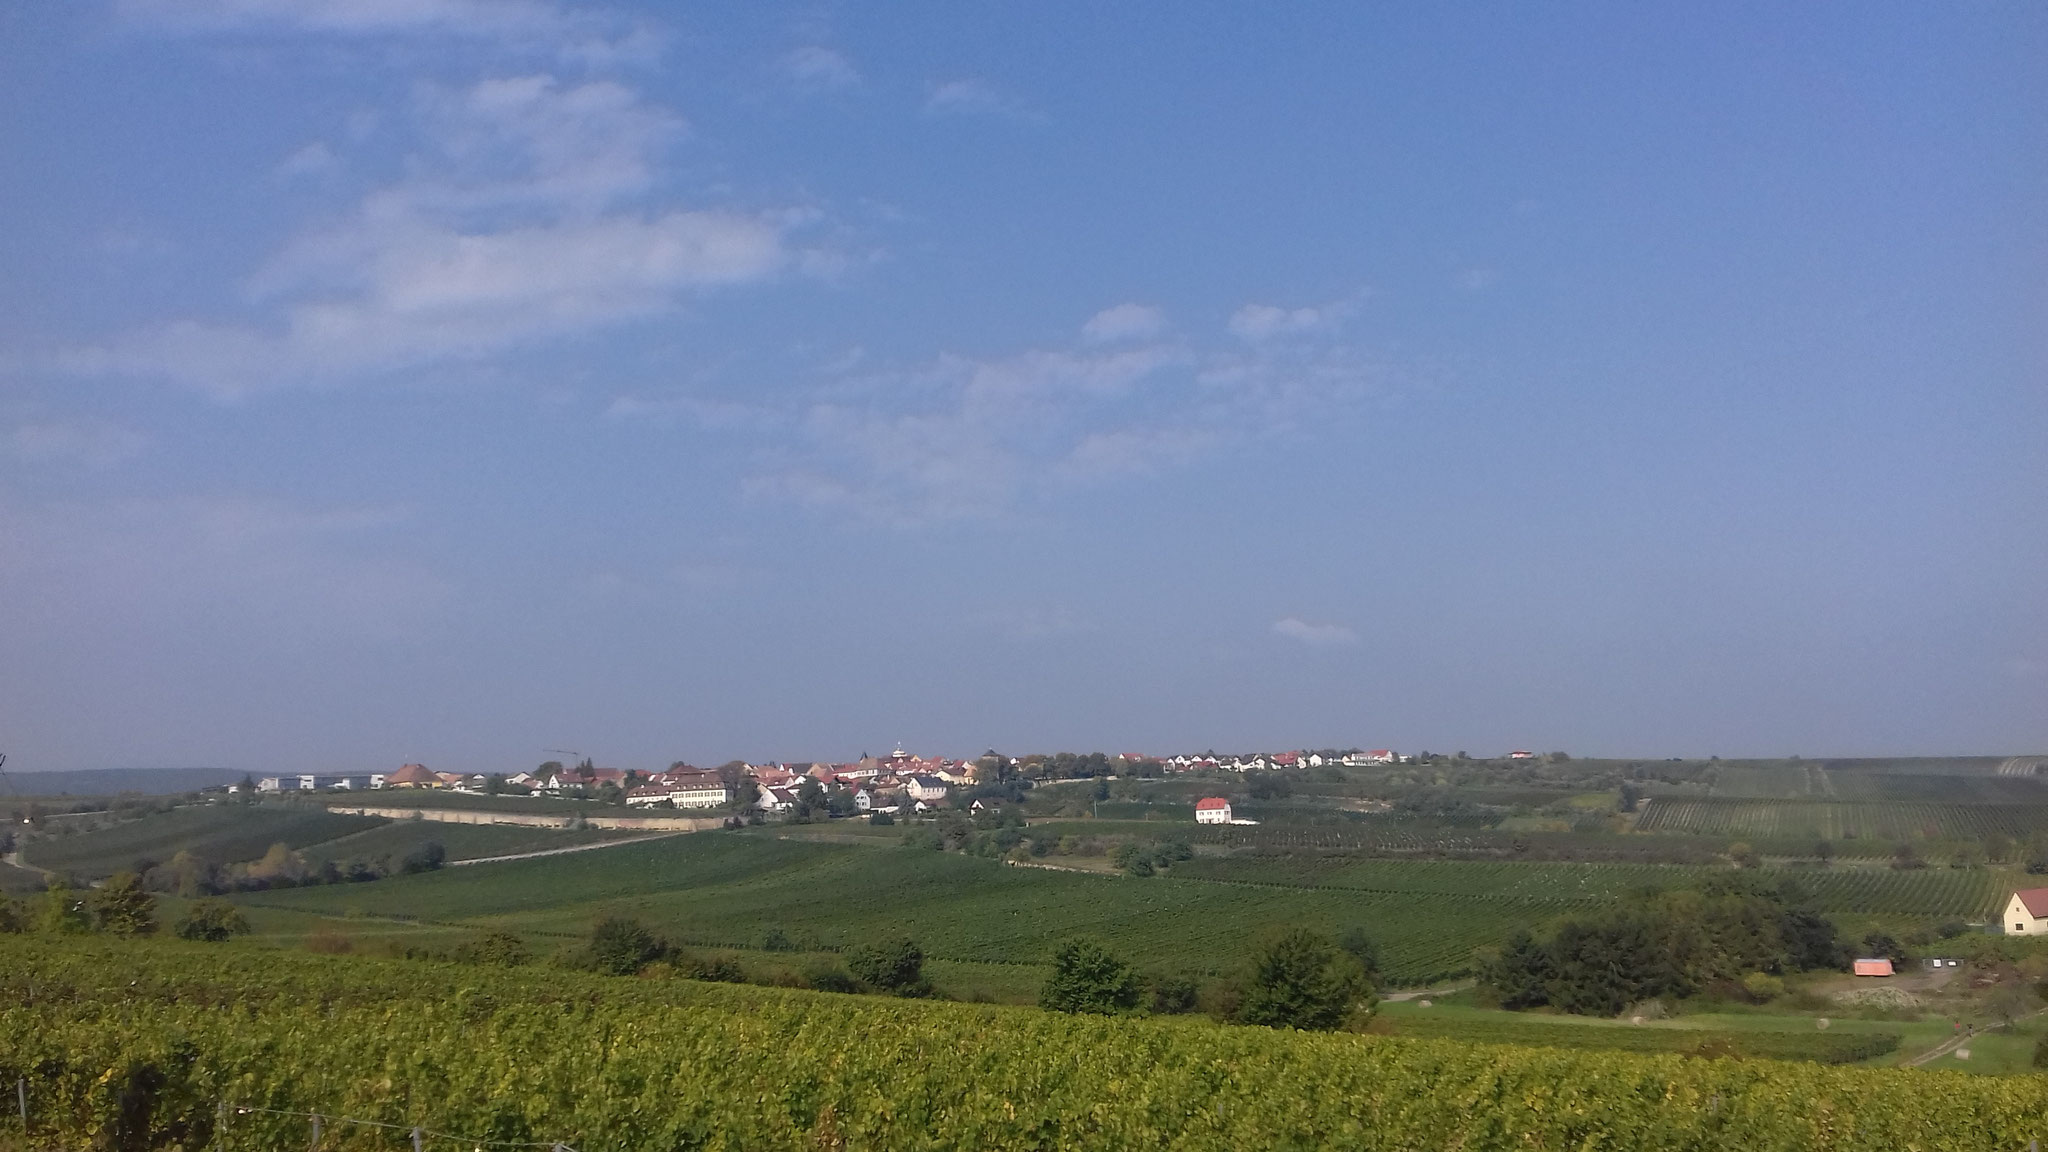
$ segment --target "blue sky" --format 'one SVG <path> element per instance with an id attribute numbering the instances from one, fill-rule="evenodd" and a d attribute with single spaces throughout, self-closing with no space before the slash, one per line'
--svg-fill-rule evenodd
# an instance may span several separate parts
<path id="1" fill-rule="evenodd" d="M 858 7 L 564 5 L 535 0 L 121 0 L 0 10 L 0 638 L 0 744 L 23 769 L 166 766 L 513 768 L 568 747 L 619 767 L 881 751 L 1183 750 L 1347 745 L 1668 756 L 2048 751 L 2048 15 L 2038 6 L 1242 5 L 922 4 Z"/>

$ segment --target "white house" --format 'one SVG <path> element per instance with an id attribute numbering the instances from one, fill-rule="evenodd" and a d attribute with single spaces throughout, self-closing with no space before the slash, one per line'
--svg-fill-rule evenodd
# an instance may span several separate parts
<path id="1" fill-rule="evenodd" d="M 916 775 L 909 778 L 906 790 L 915 801 L 933 801 L 945 797 L 949 791 L 949 785 L 935 776 Z"/>
<path id="2" fill-rule="evenodd" d="M 795 808 L 796 800 L 792 790 L 784 788 L 771 787 L 762 789 L 756 807 L 763 811 L 771 813 L 787 811 Z"/>
<path id="3" fill-rule="evenodd" d="M 2007 904 L 2003 923 L 2008 934 L 2019 935 L 2037 935 L 2048 934 L 2048 887 L 2014 891 Z"/>
<path id="4" fill-rule="evenodd" d="M 1218 797 L 1210 797 L 1197 800 L 1195 816 L 1198 823 L 1209 824 L 1230 824 L 1232 819 L 1230 804 L 1227 799 Z"/>

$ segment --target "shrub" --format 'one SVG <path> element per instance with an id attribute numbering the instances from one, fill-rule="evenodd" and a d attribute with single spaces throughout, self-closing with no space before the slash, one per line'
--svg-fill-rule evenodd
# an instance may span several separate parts
<path id="1" fill-rule="evenodd" d="M 888 942 L 858 946 L 846 953 L 846 967 L 853 977 L 867 987 L 902 996 L 922 996 L 931 994 L 931 987 L 922 974 L 923 953 L 914 942 L 906 938 Z"/>
<path id="2" fill-rule="evenodd" d="M 212 942 L 223 942 L 236 935 L 246 934 L 251 931 L 250 925 L 239 909 L 223 900 L 203 898 L 192 905 L 173 927 L 174 934 L 183 939 Z"/>
<path id="3" fill-rule="evenodd" d="M 620 916 L 609 916 L 598 922 L 593 929 L 590 944 L 591 956 L 598 970 L 616 975 L 631 975 L 660 955 L 662 948 L 652 933 L 636 920 Z"/>
<path id="4" fill-rule="evenodd" d="M 1042 989 L 1039 1000 L 1040 1006 L 1053 1011 L 1110 1015 L 1128 1012 L 1136 1008 L 1140 993 L 1140 983 L 1133 969 L 1097 940 L 1075 939 L 1063 943 L 1055 953 L 1052 971 Z"/>

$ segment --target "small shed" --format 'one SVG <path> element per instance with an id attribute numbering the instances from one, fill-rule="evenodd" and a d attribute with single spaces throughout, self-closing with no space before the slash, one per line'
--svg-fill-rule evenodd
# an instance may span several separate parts
<path id="1" fill-rule="evenodd" d="M 1854 961 L 1853 972 L 1856 976 L 1889 977 L 1895 975 L 1893 963 L 1889 958 L 1859 958 Z"/>

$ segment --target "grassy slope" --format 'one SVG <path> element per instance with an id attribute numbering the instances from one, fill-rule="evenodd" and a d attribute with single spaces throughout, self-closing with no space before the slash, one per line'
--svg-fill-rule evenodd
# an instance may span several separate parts
<path id="1" fill-rule="evenodd" d="M 185 808 L 77 835 L 34 840 L 23 848 L 23 860 L 36 866 L 98 878 L 132 867 L 139 860 L 166 862 L 181 849 L 217 864 L 256 859 L 278 841 L 297 848 L 372 828 L 384 822 L 375 818 L 337 815 L 315 807 L 223 804 Z"/>
<path id="2" fill-rule="evenodd" d="M 1472 948 L 1555 914 L 1555 904 L 1515 897 L 1448 902 L 1438 894 L 1288 890 L 1165 878 L 1141 880 L 1022 868 L 949 854 L 774 840 L 762 836 L 709 833 L 597 852 L 455 870 L 364 885 L 253 894 L 242 899 L 266 907 L 332 914 L 347 910 L 520 930 L 580 934 L 604 911 L 625 910 L 690 943 L 747 946 L 775 927 L 818 947 L 840 947 L 899 933 L 911 935 L 938 959 L 1037 964 L 1066 936 L 1083 933 L 1104 937 L 1139 963 L 1219 971 L 1240 963 L 1263 933 L 1300 923 L 1335 931 L 1363 925 L 1381 940 L 1389 973 L 1398 981 L 1422 981 L 1463 968 Z"/>
<path id="3" fill-rule="evenodd" d="M 374 860 L 403 855 L 430 841 L 441 843 L 451 860 L 464 860 L 577 846 L 617 838 L 631 833 L 540 828 L 508 825 L 469 825 L 424 821 L 393 821 L 307 847 L 303 852 L 310 861 Z"/>

